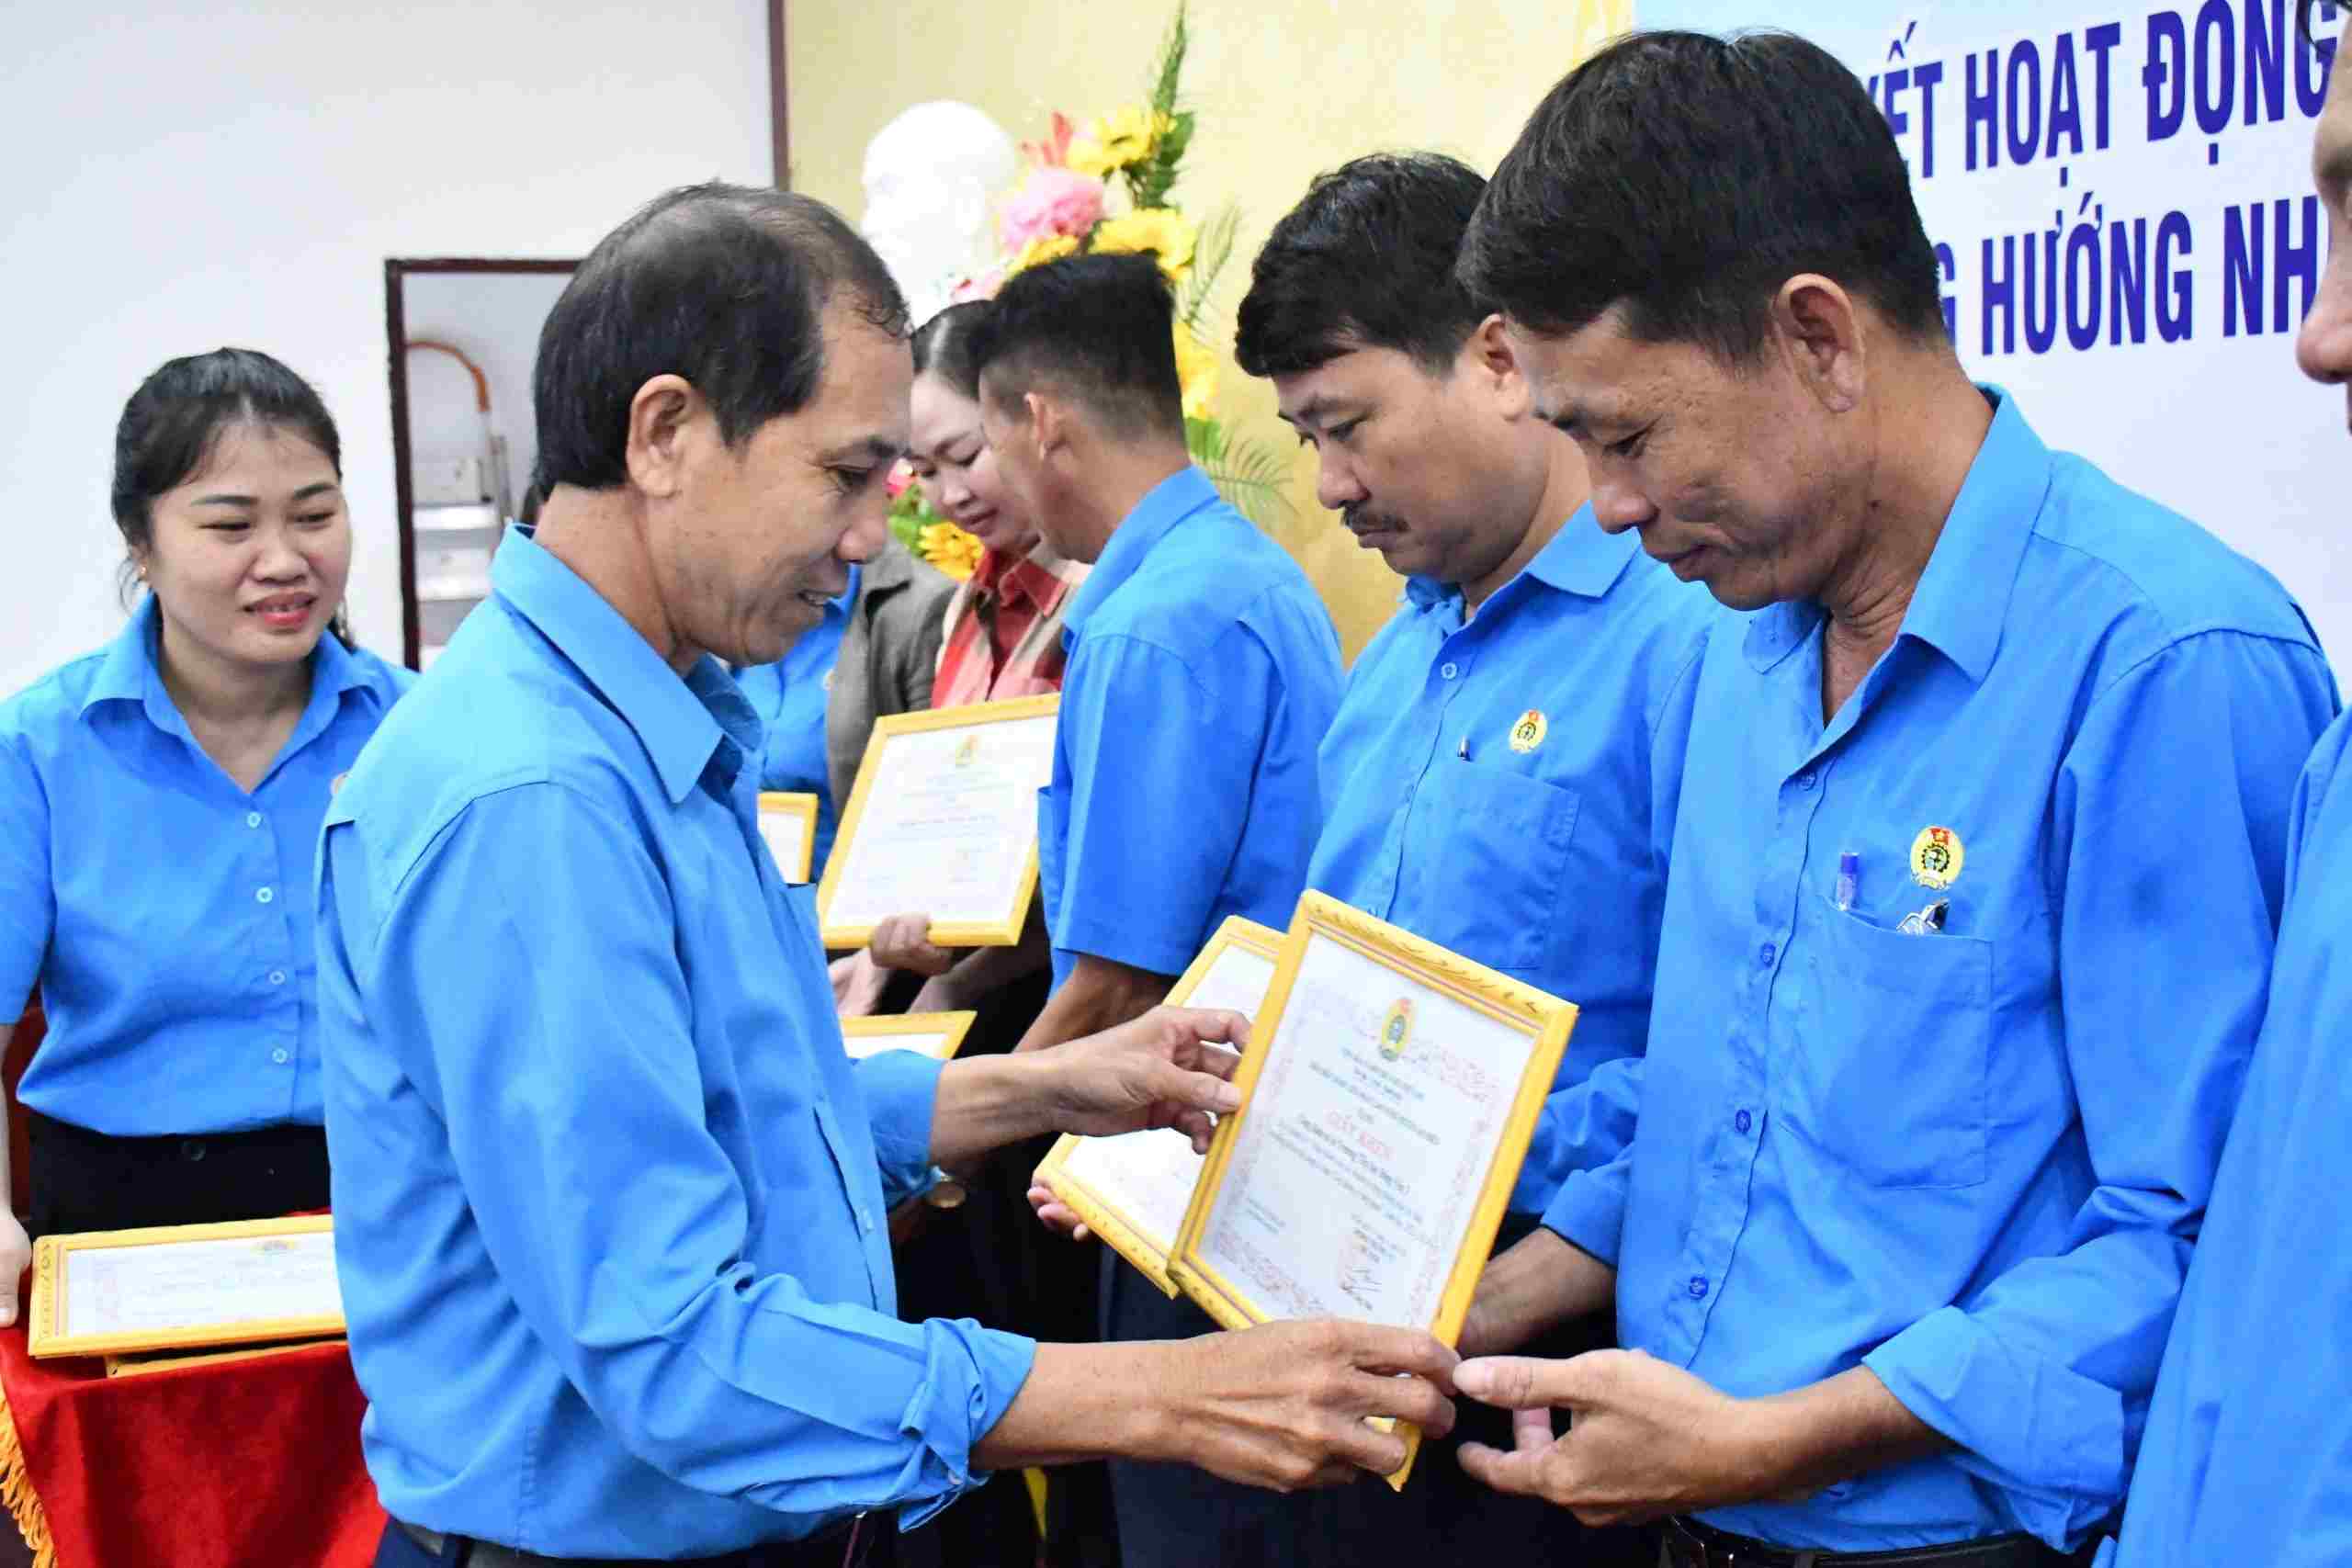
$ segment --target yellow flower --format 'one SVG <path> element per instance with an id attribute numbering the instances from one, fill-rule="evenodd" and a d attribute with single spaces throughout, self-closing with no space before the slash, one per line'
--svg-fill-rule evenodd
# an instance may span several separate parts
<path id="1" fill-rule="evenodd" d="M 1174 326 L 1175 356 L 1182 392 L 1182 412 L 1187 419 L 1201 420 L 1209 418 L 1217 382 L 1219 363 L 1217 355 L 1185 323 L 1179 321 Z"/>
<path id="2" fill-rule="evenodd" d="M 1181 280 L 1193 257 L 1197 234 L 1196 226 L 1173 209 L 1158 208 L 1136 210 L 1103 221 L 1094 231 L 1089 249 L 1095 254 L 1156 252 L 1159 265 L 1171 280 Z"/>
<path id="3" fill-rule="evenodd" d="M 1140 106 L 1131 105 L 1091 121 L 1084 137 L 1072 143 L 1067 156 L 1068 166 L 1080 173 L 1102 177 L 1148 160 L 1160 138 L 1171 128 L 1170 117 L 1152 112 Z"/>
<path id="4" fill-rule="evenodd" d="M 1032 237 L 1004 269 L 1007 277 L 1035 266 L 1043 265 L 1074 254 L 1079 247 L 1078 238 L 1069 235 Z"/>
<path id="5" fill-rule="evenodd" d="M 940 522 L 922 525 L 918 537 L 921 553 L 929 563 L 951 578 L 960 581 L 967 579 L 978 565 L 983 548 L 977 537 L 951 523 Z"/>

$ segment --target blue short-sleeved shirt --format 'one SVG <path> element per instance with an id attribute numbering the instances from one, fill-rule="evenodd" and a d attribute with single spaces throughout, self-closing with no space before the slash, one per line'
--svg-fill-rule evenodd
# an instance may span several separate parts
<path id="1" fill-rule="evenodd" d="M 370 1402 L 363 1445 L 381 1500 L 399 1519 L 550 1556 L 623 1559 L 714 1555 L 810 1532 L 854 1511 L 892 1506 L 917 1520 L 975 1483 L 969 1450 L 1012 1403 L 1032 1364 L 1032 1343 L 961 1322 L 899 1322 L 885 1205 L 924 1182 L 938 1064 L 909 1052 L 848 1060 L 809 908 L 782 884 L 755 825 L 759 726 L 729 678 L 707 657 L 681 679 L 603 598 L 521 530 L 495 560 L 492 597 L 474 612 L 338 795 L 322 845 L 320 944 L 338 1265 L 356 1370 Z"/>
<path id="2" fill-rule="evenodd" d="M 809 864 L 821 873 L 837 830 L 838 803 L 833 800 L 828 764 L 825 727 L 831 677 L 859 586 L 860 566 L 852 564 L 847 590 L 828 603 L 820 623 L 801 637 L 777 662 L 745 668 L 736 674 L 737 683 L 762 723 L 764 739 L 760 760 L 761 790 L 814 794 L 818 801 Z"/>
<path id="3" fill-rule="evenodd" d="M 1871 1472 L 1807 1498 L 1709 1512 L 1716 1527 L 1800 1548 L 1868 1551 L 2022 1530 L 2071 1547 L 2120 1505 L 2172 1310 L 2267 989 L 2296 773 L 2337 705 L 2335 685 L 2301 614 L 2275 581 L 2203 531 L 2039 442 L 2011 401 L 1993 392 L 1996 414 L 1893 644 L 1827 726 L 1821 720 L 1822 615 L 1791 603 L 1719 621 L 1704 656 L 1677 822 L 1648 1052 L 1630 1078 L 1596 1074 L 1591 1092 L 1638 1090 L 1639 1128 L 1623 1158 L 1569 1178 L 1544 1223 L 1615 1267 L 1622 1339 L 1739 1396 L 1787 1391 L 1865 1364 L 1954 1450 Z M 1842 852 L 1860 860 L 1851 907 L 1839 907 Z M 1906 935 L 1903 922 L 1945 902 L 1941 930 Z"/>
<path id="4" fill-rule="evenodd" d="M 2170 1333 L 2114 1561 L 2130 1568 L 2196 1568 L 2241 1563 L 2273 1568 L 2323 1568 L 2352 1558 L 2352 1340 L 2346 1326 L 2352 1298 L 2352 1079 L 2343 1055 L 2352 1021 L 2352 721 L 2345 718 L 2323 738 L 2305 771 L 2296 802 L 2287 897 L 2266 1017 Z"/>
<path id="5" fill-rule="evenodd" d="M 108 648 L 60 668 L 0 705 L 0 1015 L 14 1020 L 39 982 L 48 1031 L 18 1089 L 24 1105 L 55 1119 L 118 1137 L 226 1132 L 321 1120 L 312 916 L 315 843 L 332 790 L 414 675 L 324 636 L 311 656 L 311 695 L 286 745 L 249 795 L 199 748 L 164 686 L 156 662 L 160 612 L 151 595 Z"/>
<path id="6" fill-rule="evenodd" d="M 1644 1050 L 1673 818 L 1699 653 L 1718 610 L 1713 598 L 1640 553 L 1634 535 L 1605 535 L 1585 507 L 1465 624 L 1460 592 L 1425 579 L 1409 581 L 1405 605 L 1359 657 L 1320 757 L 1324 823 L 1308 874 L 1308 885 L 1580 1008 L 1558 1082 L 1573 1087 L 1602 1063 Z M 1532 1141 L 1511 1206 L 1540 1213 L 1579 1153 L 1577 1130 L 1547 1115 Z"/>
<path id="7" fill-rule="evenodd" d="M 1339 703 L 1340 674 L 1337 639 L 1321 601 L 1292 558 L 1219 498 L 1207 476 L 1189 466 L 1151 491 L 1114 532 L 1065 616 L 1066 665 L 1052 781 L 1040 798 L 1040 882 L 1057 986 L 1084 953 L 1162 974 L 1179 974 L 1228 914 L 1286 928 L 1302 888 L 1318 823 L 1316 753 Z"/>

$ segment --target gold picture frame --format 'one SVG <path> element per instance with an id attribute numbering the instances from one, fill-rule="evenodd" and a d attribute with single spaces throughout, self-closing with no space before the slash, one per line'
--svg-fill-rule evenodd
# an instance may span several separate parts
<path id="1" fill-rule="evenodd" d="M 843 876 L 853 867 L 888 750 L 902 738 L 958 730 L 978 730 L 984 727 L 1058 716 L 1059 694 L 1049 694 L 888 716 L 878 718 L 870 736 L 848 801 L 841 811 L 832 852 L 823 870 L 817 897 L 822 942 L 830 951 L 866 946 L 878 920 L 835 919 Z M 1020 942 L 1039 877 L 1032 802 L 1032 838 L 1012 905 L 1001 916 L 984 919 L 933 921 L 928 940 L 942 947 L 1011 946 Z M 890 913 L 930 912 L 910 908 Z"/>
<path id="2" fill-rule="evenodd" d="M 28 1349 L 34 1358 L 120 1355 L 161 1350 L 197 1349 L 273 1341 L 333 1337 L 346 1331 L 338 1294 L 334 1312 L 227 1318 L 180 1325 L 153 1324 L 130 1330 L 94 1331 L 73 1320 L 72 1303 L 76 1292 L 75 1269 L 89 1269 L 102 1255 L 132 1255 L 119 1259 L 136 1276 L 140 1249 L 174 1246 L 173 1262 L 185 1268 L 190 1260 L 188 1250 L 219 1252 L 217 1267 L 222 1273 L 274 1255 L 302 1255 L 300 1260 L 315 1271 L 317 1250 L 289 1239 L 333 1233 L 331 1215 L 312 1215 L 262 1220 L 45 1235 L 35 1244 Z"/>
<path id="3" fill-rule="evenodd" d="M 1088 1182 L 1083 1166 L 1082 1145 L 1116 1142 L 1064 1134 L 1038 1168 L 1037 1176 L 1096 1235 L 1171 1298 L 1181 1292 L 1169 1272 L 1169 1258 L 1181 1227 L 1182 1210 L 1170 1226 L 1156 1223 L 1135 1197 L 1102 1191 Z M 1165 999 L 1171 1006 L 1191 1005 L 1195 992 L 1219 964 L 1237 953 L 1257 956 L 1271 968 L 1279 962 L 1285 933 L 1240 916 L 1227 917 L 1170 988 Z M 1262 992 L 1257 1005 L 1241 1010 L 1254 1018 L 1262 1009 Z"/>
<path id="4" fill-rule="evenodd" d="M 944 1062 L 953 1060 L 978 1015 L 973 1011 L 942 1011 L 846 1018 L 840 1020 L 845 1045 L 853 1057 L 861 1058 L 891 1049 L 912 1050 Z"/>
<path id="5" fill-rule="evenodd" d="M 804 792 L 760 791 L 757 796 L 758 819 L 761 834 L 776 863 L 781 878 L 789 885 L 805 885 L 810 881 L 819 803 L 816 794 Z M 771 835 L 771 825 L 797 824 L 797 846 L 792 852 L 779 847 L 778 837 Z"/>
<path id="6" fill-rule="evenodd" d="M 1427 1320 L 1413 1324 L 1450 1345 L 1456 1341 L 1576 1020 L 1576 1007 L 1315 891 L 1301 898 L 1236 1083 L 1243 1098 L 1239 1109 L 1221 1120 L 1170 1261 L 1170 1277 L 1223 1326 L 1236 1329 L 1277 1316 L 1207 1257 L 1207 1239 L 1234 1167 L 1235 1149 L 1250 1133 L 1253 1110 L 1269 1091 L 1279 1097 L 1292 1081 L 1287 1064 L 1304 1053 L 1285 1050 L 1283 1027 L 1304 969 L 1324 943 L 1346 965 L 1351 953 L 1396 977 L 1402 994 L 1375 1032 L 1378 1055 L 1394 1062 L 1407 1050 L 1417 1006 L 1425 1015 L 1433 1001 L 1471 1021 L 1483 1019 L 1528 1042 L 1521 1066 L 1509 1100 L 1494 1127 L 1475 1199 Z M 1408 1431 L 1408 1459 L 1388 1483 L 1400 1490 L 1418 1453 L 1419 1433 Z M 1462 1151 L 1464 1171 L 1475 1170 L 1483 1152 L 1476 1137 Z M 1317 1075 L 1310 1072 L 1295 1081 L 1310 1091 Z"/>

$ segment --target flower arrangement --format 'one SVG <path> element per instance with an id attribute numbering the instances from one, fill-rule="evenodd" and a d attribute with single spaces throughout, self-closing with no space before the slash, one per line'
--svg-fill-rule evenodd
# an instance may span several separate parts
<path id="1" fill-rule="evenodd" d="M 956 299 L 989 299 L 1017 272 L 1074 254 L 1150 253 L 1167 275 L 1176 293 L 1175 354 L 1182 391 L 1188 450 L 1231 503 L 1263 526 L 1291 512 L 1284 491 L 1288 460 L 1279 448 L 1234 435 L 1213 412 L 1220 357 L 1202 334 L 1211 292 L 1232 254 L 1240 214 L 1229 204 L 1198 225 L 1170 200 L 1195 127 L 1195 114 L 1180 107 L 1180 78 L 1189 45 L 1188 16 L 1181 0 L 1152 70 L 1147 99 L 1092 119 L 1083 132 L 1057 112 L 1044 139 L 1021 146 L 1028 170 L 1001 208 L 997 227 L 1002 255 L 993 267 L 957 286 Z M 892 531 L 909 548 L 958 579 L 967 575 L 979 556 L 976 540 L 930 511 L 920 490 L 902 476 L 894 481 Z"/>

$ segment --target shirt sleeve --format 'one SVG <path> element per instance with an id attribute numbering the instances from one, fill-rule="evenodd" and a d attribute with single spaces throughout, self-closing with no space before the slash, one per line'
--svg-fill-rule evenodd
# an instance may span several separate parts
<path id="1" fill-rule="evenodd" d="M 1569 1171 L 1543 1216 L 1542 1224 L 1611 1268 L 1617 1265 L 1631 1175 L 1632 1147 L 1638 1120 L 1645 1061 L 1640 1057 L 1623 1057 L 1601 1064 L 1583 1083 L 1552 1097 L 1544 1115 L 1558 1145 L 1574 1149 L 1582 1164 Z"/>
<path id="2" fill-rule="evenodd" d="M 1035 1358 L 1031 1341 L 958 1322 L 904 1323 L 865 1306 L 813 1299 L 791 1275 L 754 1271 L 747 1192 L 707 1126 L 670 890 L 638 833 L 623 817 L 565 784 L 534 782 L 469 804 L 401 887 L 366 967 L 362 1000 L 443 1121 L 467 1201 L 503 1288 L 616 1443 L 683 1484 L 791 1513 L 829 1514 L 896 1506 L 912 1525 L 979 1482 L 969 1450 L 1012 1404 Z M 929 1114 L 929 1076 L 898 1064 L 860 1078 L 881 1110 L 876 1138 L 886 1166 L 909 1163 L 906 1127 Z M 813 1206 L 851 1201 L 840 1186 L 774 1194 L 776 1201 Z M 775 1136 L 828 1137 L 817 1119 Z M 329 830 L 329 874 L 348 833 Z"/>
<path id="3" fill-rule="evenodd" d="M 883 1051 L 857 1062 L 853 1068 L 866 1105 L 886 1202 L 891 1206 L 929 1190 L 936 1179 L 930 1149 L 938 1080 L 945 1064 L 915 1051 Z"/>
<path id="4" fill-rule="evenodd" d="M 0 1020 L 12 1024 L 21 1019 L 37 983 L 53 932 L 55 919 L 54 889 L 50 868 L 51 822 L 46 789 L 25 747 L 25 738 L 13 728 L 0 727 Z"/>
<path id="5" fill-rule="evenodd" d="M 2188 1260 L 2265 1006 L 2282 887 L 2290 806 L 2301 767 L 2337 705 L 2324 664 L 2309 647 L 2216 631 L 2180 640 L 2122 676 L 2090 704 L 2052 795 L 2052 864 L 2065 1052 L 2094 1183 L 2076 1209 L 2069 1250 L 2017 1263 L 1965 1300 L 1931 1314 L 1866 1356 L 1865 1362 L 1914 1414 L 1960 1446 L 1954 1461 L 1997 1490 L 2019 1527 L 2063 1551 L 2120 1506 Z"/>
<path id="6" fill-rule="evenodd" d="M 1276 694 L 1276 669 L 1262 645 L 1245 634 L 1228 637 L 1214 651 L 1215 691 L 1183 660 L 1152 642 L 1113 633 L 1082 640 L 1066 679 L 1060 719 L 1072 759 L 1059 905 L 1052 933 L 1054 946 L 1164 975 L 1180 975 L 1194 955 L 1240 844 Z"/>

